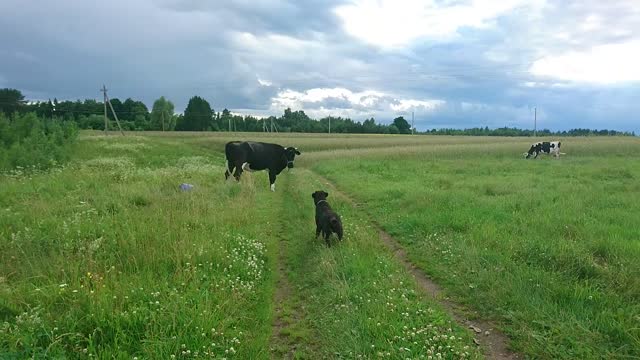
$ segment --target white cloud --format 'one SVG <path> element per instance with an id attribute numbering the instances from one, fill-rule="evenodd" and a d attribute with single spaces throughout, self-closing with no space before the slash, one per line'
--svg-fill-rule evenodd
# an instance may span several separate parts
<path id="1" fill-rule="evenodd" d="M 321 47 L 317 41 L 305 39 L 301 39 L 291 36 L 279 34 L 265 34 L 255 35 L 249 32 L 239 32 L 235 31 L 230 34 L 231 42 L 241 51 L 249 51 L 254 54 L 267 56 L 277 59 L 289 59 L 292 57 L 303 56 L 305 52 L 311 51 Z"/>
<path id="2" fill-rule="evenodd" d="M 548 77 L 567 81 L 603 84 L 611 84 L 625 82 L 635 82 L 640 81 L 640 41 L 632 41 L 626 43 L 610 44 L 595 46 L 586 51 L 571 51 L 558 55 L 551 55 L 535 61 L 529 70 L 532 74 L 542 77 Z"/>
<path id="3" fill-rule="evenodd" d="M 352 4 L 339 6 L 334 9 L 335 14 L 342 20 L 345 31 L 351 35 L 365 42 L 385 48 L 389 48 L 407 45 L 413 41 L 422 38 L 445 39 L 456 35 L 458 30 L 463 27 L 485 28 L 493 25 L 493 20 L 521 6 L 527 6 L 540 3 L 540 1 L 512 0 L 473 0 L 463 4 L 459 2 L 441 4 L 433 0 L 357 0 Z"/>
<path id="4" fill-rule="evenodd" d="M 399 114 L 406 114 L 413 109 L 422 113 L 430 112 L 443 105 L 446 101 L 435 99 L 400 99 L 394 96 L 379 91 L 371 90 L 356 92 L 343 88 L 314 88 L 301 92 L 288 89 L 279 92 L 272 100 L 269 112 L 275 114 L 281 114 L 284 109 L 303 110 L 311 117 L 319 118 L 331 115 L 349 117 L 355 119 L 373 116 L 382 116 L 389 119 Z"/>
<path id="5" fill-rule="evenodd" d="M 602 21 L 601 17 L 595 14 L 592 14 L 588 16 L 580 27 L 581 30 L 586 31 L 591 31 L 596 30 L 602 27 Z"/>
<path id="6" fill-rule="evenodd" d="M 573 88 L 575 87 L 575 83 L 565 82 L 548 82 L 540 81 L 542 82 L 530 81 L 526 81 L 526 82 L 519 84 L 522 86 L 528 88 Z"/>
<path id="7" fill-rule="evenodd" d="M 443 105 L 445 102 L 442 100 L 416 100 L 411 99 L 407 100 L 399 100 L 399 104 L 391 104 L 390 106 L 392 110 L 399 112 L 407 112 L 413 109 L 428 110 L 432 110 L 439 106 Z"/>
<path id="8" fill-rule="evenodd" d="M 287 89 L 279 92 L 277 96 L 273 99 L 272 106 L 281 109 L 289 107 L 293 109 L 303 109 L 306 104 L 312 105 L 316 103 L 321 106 L 320 103 L 328 100 L 339 101 L 348 106 L 360 106 L 365 107 L 372 106 L 380 99 L 385 96 L 382 92 L 373 91 L 353 92 L 344 88 L 315 88 L 300 92 Z"/>
<path id="9" fill-rule="evenodd" d="M 257 80 L 259 84 L 263 86 L 267 86 L 267 87 L 272 85 L 272 82 L 268 81 L 269 80 L 264 80 L 258 77 Z"/>

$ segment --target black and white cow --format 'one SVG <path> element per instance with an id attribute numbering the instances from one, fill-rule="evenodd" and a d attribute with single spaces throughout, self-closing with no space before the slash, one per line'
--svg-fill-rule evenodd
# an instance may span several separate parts
<path id="1" fill-rule="evenodd" d="M 555 158 L 560 156 L 560 151 L 561 141 L 553 141 L 551 142 L 539 142 L 532 144 L 528 152 L 524 154 L 528 160 L 533 154 L 536 159 L 538 155 L 542 153 L 549 154 L 553 154 Z"/>
<path id="2" fill-rule="evenodd" d="M 224 174 L 227 180 L 232 173 L 238 182 L 243 171 L 253 171 L 268 170 L 271 190 L 275 192 L 275 183 L 276 177 L 285 168 L 293 168 L 295 156 L 301 154 L 297 148 L 291 147 L 284 148 L 282 145 L 258 142 L 248 142 L 235 141 L 225 144 L 225 151 L 227 162 L 227 169 Z"/>

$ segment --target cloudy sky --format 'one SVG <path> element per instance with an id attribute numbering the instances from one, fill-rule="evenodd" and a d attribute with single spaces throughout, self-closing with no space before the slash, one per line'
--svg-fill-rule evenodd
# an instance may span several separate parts
<path id="1" fill-rule="evenodd" d="M 533 107 L 538 107 L 538 128 L 563 129 L 582 127 L 640 131 L 640 2 L 636 0 L 253 0 L 216 1 L 204 0 L 116 0 L 102 1 L 72 0 L 50 1 L 26 0 L 1 0 L 0 5 L 0 87 L 19 88 L 30 99 L 69 99 L 100 98 L 99 87 L 106 82 L 111 97 L 140 99 L 149 105 L 162 94 L 170 99 L 181 112 L 192 95 L 201 95 L 218 111 L 226 107 L 234 112 L 261 115 L 281 115 L 284 108 L 301 109 L 311 116 L 339 115 L 361 120 L 374 116 L 379 122 L 389 122 L 398 114 L 409 118 L 414 110 L 417 129 L 444 127 L 501 126 L 533 127 Z"/>

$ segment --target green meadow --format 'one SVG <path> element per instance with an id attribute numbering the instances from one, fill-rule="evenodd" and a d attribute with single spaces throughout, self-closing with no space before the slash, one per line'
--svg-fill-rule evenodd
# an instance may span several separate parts
<path id="1" fill-rule="evenodd" d="M 440 301 L 424 294 L 413 275 L 380 240 L 378 225 L 393 236 L 407 252 L 411 264 L 425 272 L 443 288 L 446 301 L 455 303 L 471 317 L 491 321 L 508 336 L 510 349 L 528 359 L 640 358 L 640 141 L 635 138 L 562 138 L 564 157 L 522 160 L 531 139 L 439 136 L 164 133 L 127 133 L 126 137 L 82 131 L 68 163 L 47 170 L 15 171 L 0 174 L 0 359 L 46 358 L 151 359 L 215 358 L 219 359 L 344 358 L 441 359 L 484 358 L 487 353 L 473 338 L 484 336 L 456 321 Z M 273 142 L 298 147 L 302 152 L 293 170 L 278 175 L 276 192 L 269 191 L 267 172 L 245 173 L 239 183 L 224 180 L 224 142 L 241 139 Z M 313 190 L 327 189 L 332 207 L 342 216 L 345 239 L 329 248 L 315 236 Z M 191 191 L 180 191 L 181 182 L 195 185 Z"/>

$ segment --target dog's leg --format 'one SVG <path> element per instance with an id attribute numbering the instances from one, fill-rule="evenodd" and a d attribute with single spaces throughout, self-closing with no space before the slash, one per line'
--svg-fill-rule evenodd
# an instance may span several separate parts
<path id="1" fill-rule="evenodd" d="M 329 242 L 330 232 L 323 232 L 324 238 L 327 245 L 327 247 L 331 247 L 330 240 Z"/>
<path id="2" fill-rule="evenodd" d="M 320 226 L 318 224 L 316 228 L 316 233 L 315 238 L 317 239 L 320 234 L 321 230 Z"/>

